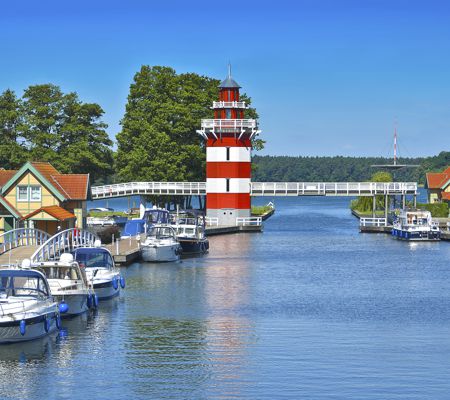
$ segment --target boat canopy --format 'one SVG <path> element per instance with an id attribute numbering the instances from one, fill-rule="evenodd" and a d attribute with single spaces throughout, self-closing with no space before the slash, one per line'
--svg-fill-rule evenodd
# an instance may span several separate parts
<path id="1" fill-rule="evenodd" d="M 101 247 L 97 248 L 79 248 L 74 250 L 73 253 L 76 261 L 81 265 L 83 265 L 87 268 L 99 268 L 104 267 L 109 269 L 113 267 L 113 260 L 110 252 L 106 249 Z"/>
<path id="2" fill-rule="evenodd" d="M 41 272 L 34 270 L 0 270 L 0 299 L 5 297 L 16 296 L 49 297 L 49 290 L 47 282 L 44 276 Z"/>

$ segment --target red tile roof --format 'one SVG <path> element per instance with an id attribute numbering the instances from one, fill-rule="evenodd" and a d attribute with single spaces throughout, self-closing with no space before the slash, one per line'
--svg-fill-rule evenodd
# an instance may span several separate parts
<path id="1" fill-rule="evenodd" d="M 427 186 L 429 189 L 440 189 L 446 182 L 450 180 L 450 167 L 447 168 L 447 169 L 440 173 L 428 173 L 426 174 Z"/>
<path id="2" fill-rule="evenodd" d="M 0 169 L 0 188 L 8 182 L 11 178 L 17 171 L 15 170 L 8 170 Z"/>
<path id="3" fill-rule="evenodd" d="M 53 205 L 55 206 L 50 206 L 42 207 L 38 209 L 23 217 L 22 220 L 26 220 L 43 211 L 60 221 L 63 221 L 71 219 L 75 219 L 76 217 L 74 214 L 66 210 L 59 206 Z"/>
<path id="4" fill-rule="evenodd" d="M 33 166 L 46 180 L 50 182 L 61 195 L 70 200 L 86 200 L 88 196 L 89 180 L 89 174 L 61 174 L 50 164 L 46 162 L 30 162 Z"/>
<path id="5" fill-rule="evenodd" d="M 442 192 L 442 198 L 443 200 L 447 200 L 450 201 L 450 192 Z"/>

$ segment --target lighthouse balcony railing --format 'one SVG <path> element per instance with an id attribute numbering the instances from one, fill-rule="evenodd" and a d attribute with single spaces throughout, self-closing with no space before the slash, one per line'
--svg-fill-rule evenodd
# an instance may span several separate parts
<path id="1" fill-rule="evenodd" d="M 201 123 L 202 130 L 209 129 L 217 130 L 228 129 L 256 129 L 257 127 L 256 120 L 252 119 L 203 119 Z"/>
<path id="2" fill-rule="evenodd" d="M 276 195 L 293 196 L 306 195 L 351 196 L 395 195 L 417 194 L 417 183 L 401 182 L 384 183 L 376 182 L 343 182 L 339 183 L 315 182 L 251 182 L 251 195 Z"/>
<path id="3" fill-rule="evenodd" d="M 237 108 L 246 109 L 247 107 L 245 102 L 241 101 L 215 101 L 214 100 L 212 109 L 232 108 Z"/>
<path id="4" fill-rule="evenodd" d="M 261 226 L 262 224 L 262 217 L 240 217 L 236 218 L 236 226 Z"/>

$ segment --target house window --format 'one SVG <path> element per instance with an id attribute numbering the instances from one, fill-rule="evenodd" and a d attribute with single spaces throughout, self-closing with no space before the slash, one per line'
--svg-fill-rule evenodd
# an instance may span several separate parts
<path id="1" fill-rule="evenodd" d="M 18 186 L 17 189 L 17 200 L 20 201 L 28 201 L 28 186 Z"/>
<path id="2" fill-rule="evenodd" d="M 39 186 L 30 186 L 30 200 L 33 201 L 41 201 L 41 187 Z"/>

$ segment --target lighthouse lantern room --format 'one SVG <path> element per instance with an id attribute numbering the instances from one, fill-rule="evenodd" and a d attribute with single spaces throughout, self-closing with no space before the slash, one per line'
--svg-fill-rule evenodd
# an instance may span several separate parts
<path id="1" fill-rule="evenodd" d="M 251 181 L 251 159 L 252 139 L 261 132 L 257 130 L 256 119 L 245 119 L 244 113 L 248 106 L 239 97 L 239 91 L 240 87 L 231 76 L 231 69 L 229 65 L 227 78 L 219 86 L 219 101 L 213 101 L 214 119 L 202 119 L 201 124 L 201 130 L 196 131 L 206 140 L 206 201 L 207 217 L 218 218 L 218 225 L 237 225 L 237 218 L 250 217 L 251 213 L 250 185 Z"/>

